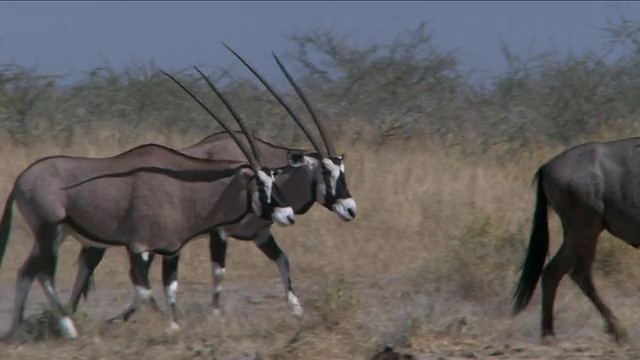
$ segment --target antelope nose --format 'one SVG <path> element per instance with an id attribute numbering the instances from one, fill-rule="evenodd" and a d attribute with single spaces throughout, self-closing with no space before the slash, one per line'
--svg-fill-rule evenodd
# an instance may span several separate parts
<path id="1" fill-rule="evenodd" d="M 348 210 L 347 211 L 349 215 L 353 218 L 357 217 L 356 216 L 356 211 L 352 208 L 348 208 Z"/>
<path id="2" fill-rule="evenodd" d="M 289 222 L 291 225 L 295 224 L 295 218 L 293 216 L 289 215 L 287 218 Z"/>

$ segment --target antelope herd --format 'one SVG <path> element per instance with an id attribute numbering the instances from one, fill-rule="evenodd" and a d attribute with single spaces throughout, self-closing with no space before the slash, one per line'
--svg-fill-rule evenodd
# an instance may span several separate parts
<path id="1" fill-rule="evenodd" d="M 271 259 L 277 263 L 285 286 L 287 298 L 297 316 L 303 313 L 292 287 L 287 256 L 277 245 L 270 229 L 273 222 L 286 227 L 294 223 L 295 213 L 303 214 L 317 201 L 347 222 L 356 216 L 356 204 L 348 190 L 345 175 L 344 155 L 337 155 L 332 142 L 301 90 L 274 53 L 275 59 L 309 110 L 324 142 L 325 149 L 264 79 L 259 78 L 287 109 L 313 145 L 315 151 L 302 151 L 278 147 L 263 141 L 256 141 L 243 120 L 209 78 L 196 68 L 213 92 L 219 97 L 241 128 L 242 132 L 234 132 L 197 96 L 171 75 L 162 72 L 173 80 L 224 128 L 225 132 L 211 136 L 186 149 L 176 150 L 153 144 L 143 145 L 109 158 L 92 158 L 57 156 L 41 159 L 28 166 L 17 178 L 7 199 L 0 223 L 0 255 L 4 255 L 10 234 L 14 201 L 35 237 L 32 252 L 19 270 L 12 324 L 4 340 L 22 342 L 27 338 L 23 330 L 23 314 L 31 283 L 37 278 L 54 309 L 65 337 L 76 338 L 78 333 L 69 313 L 57 294 L 54 281 L 59 246 L 68 233 L 84 245 L 80 255 L 78 275 L 71 299 L 71 310 L 75 312 L 81 294 L 87 292 L 90 277 L 109 246 L 125 246 L 129 255 L 130 277 L 136 293 L 132 304 L 116 318 L 126 320 L 147 300 L 154 309 L 160 310 L 151 293 L 148 271 L 153 254 L 163 254 L 162 272 L 168 302 L 172 310 L 171 328 L 177 328 L 175 299 L 179 253 L 184 245 L 199 235 L 210 234 L 214 287 L 214 308 L 220 311 L 219 284 L 223 278 L 227 236 L 253 241 Z"/>
<path id="2" fill-rule="evenodd" d="M 293 289 L 288 257 L 275 240 L 271 227 L 274 223 L 283 226 L 294 225 L 295 215 L 305 214 L 316 202 L 334 213 L 344 222 L 356 218 L 356 203 L 348 189 L 345 172 L 345 154 L 339 155 L 330 136 L 301 89 L 275 54 L 275 61 L 305 106 L 319 134 L 319 140 L 267 80 L 237 53 L 225 45 L 258 79 L 285 109 L 310 142 L 313 151 L 278 146 L 254 137 L 233 106 L 211 80 L 198 69 L 198 73 L 226 107 L 242 130 L 234 131 L 195 94 L 170 74 L 163 72 L 204 109 L 224 130 L 183 149 L 172 149 L 156 144 L 146 144 L 109 158 L 54 156 L 41 159 L 28 166 L 17 178 L 7 198 L 0 223 L 0 263 L 8 245 L 14 202 L 34 235 L 33 249 L 18 273 L 12 323 L 4 341 L 26 341 L 23 316 L 28 293 L 35 278 L 40 283 L 57 316 L 64 336 L 74 338 L 79 336 L 71 316 L 77 309 L 81 297 L 89 292 L 94 272 L 109 246 L 125 246 L 129 255 L 130 278 L 135 290 L 134 299 L 124 312 L 110 320 L 128 320 L 145 301 L 159 312 L 159 306 L 151 294 L 149 269 L 155 255 L 162 255 L 162 276 L 166 299 L 171 311 L 170 327 L 178 329 L 176 299 L 179 257 L 183 246 L 199 235 L 209 235 L 213 285 L 212 302 L 215 315 L 222 313 L 220 285 L 224 278 L 228 237 L 253 242 L 278 267 L 288 303 L 294 316 L 302 316 L 303 310 Z M 536 174 L 537 197 L 529 246 L 514 294 L 514 315 L 524 310 L 531 300 L 540 277 L 542 281 L 542 338 L 553 336 L 553 303 L 560 280 L 567 272 L 605 319 L 608 331 L 618 343 L 626 339 L 626 333 L 619 320 L 599 296 L 593 284 L 592 269 L 598 237 L 604 229 L 634 247 L 640 246 L 640 137 L 605 143 L 590 143 L 574 147 L 558 155 L 540 167 Z M 78 271 L 67 308 L 59 298 L 54 281 L 60 244 L 68 234 L 76 238 L 83 246 L 79 256 Z M 564 241 L 552 259 L 544 267 L 549 248 L 548 207 L 557 213 L 563 226 Z"/>

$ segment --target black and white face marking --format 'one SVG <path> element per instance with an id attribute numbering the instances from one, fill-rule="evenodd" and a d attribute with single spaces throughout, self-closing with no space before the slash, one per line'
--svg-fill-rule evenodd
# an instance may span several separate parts
<path id="1" fill-rule="evenodd" d="M 322 172 L 326 182 L 328 182 L 328 188 L 332 196 L 336 196 L 337 182 L 340 177 L 344 172 L 345 168 L 341 158 L 324 158 L 321 160 L 322 164 Z"/>
<path id="2" fill-rule="evenodd" d="M 321 172 L 323 181 L 318 183 L 318 199 L 325 199 L 322 203 L 325 207 L 329 208 L 339 216 L 343 221 L 349 221 L 354 219 L 357 212 L 356 203 L 352 197 L 347 187 L 344 162 L 345 154 L 337 157 L 323 158 L 321 161 Z"/>
<path id="3" fill-rule="evenodd" d="M 271 204 L 271 194 L 273 186 L 274 180 L 275 180 L 273 176 L 268 169 L 262 170 L 262 169 L 257 172 L 258 184 L 259 191 L 261 191 L 263 196 L 264 196 L 263 201 L 267 204 Z"/>
<path id="4" fill-rule="evenodd" d="M 293 166 L 299 166 L 304 165 L 311 171 L 315 172 L 315 185 L 316 201 L 337 214 L 343 221 L 349 221 L 354 219 L 357 212 L 356 207 L 356 203 L 353 199 L 347 187 L 344 161 L 345 155 L 323 158 L 317 153 L 307 153 L 289 152 L 287 156 L 289 163 Z"/>
<path id="5" fill-rule="evenodd" d="M 263 168 L 258 171 L 256 176 L 257 192 L 257 200 L 255 196 L 252 202 L 254 213 L 258 216 L 264 219 L 268 219 L 279 225 L 286 226 L 293 225 L 295 221 L 295 216 L 293 210 L 290 206 L 285 205 L 286 203 L 284 196 L 278 187 L 275 182 L 274 172 L 267 168 Z"/>

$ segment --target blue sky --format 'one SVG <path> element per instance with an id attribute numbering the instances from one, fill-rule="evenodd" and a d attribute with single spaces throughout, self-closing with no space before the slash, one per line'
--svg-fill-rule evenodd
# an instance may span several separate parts
<path id="1" fill-rule="evenodd" d="M 160 67 L 170 70 L 181 69 L 196 65 L 210 69 L 231 64 L 235 60 L 219 43 L 223 40 L 244 55 L 268 75 L 277 70 L 270 56 L 271 49 L 282 55 L 293 49 L 284 36 L 295 32 L 304 32 L 319 26 L 347 34 L 353 43 L 386 42 L 405 30 L 415 28 L 421 21 L 428 21 L 434 34 L 436 46 L 443 51 L 457 49 L 462 65 L 489 73 L 502 70 L 506 66 L 499 48 L 502 40 L 519 54 L 527 55 L 533 45 L 533 52 L 552 49 L 579 51 L 587 47 L 600 49 L 607 38 L 593 26 L 605 26 L 607 20 L 616 20 L 621 10 L 603 2 L 369 2 L 365 1 L 347 2 L 184 2 L 132 2 L 0 2 L 0 64 L 14 62 L 27 67 L 36 66 L 40 72 L 59 74 L 82 71 L 103 65 L 105 59 L 118 70 L 135 60 L 148 61 L 153 58 Z M 640 3 L 627 2 L 621 5 L 625 15 L 635 19 L 640 12 Z"/>

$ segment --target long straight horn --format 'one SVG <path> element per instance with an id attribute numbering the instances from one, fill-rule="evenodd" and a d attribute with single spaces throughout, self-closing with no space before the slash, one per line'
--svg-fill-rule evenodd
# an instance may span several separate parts
<path id="1" fill-rule="evenodd" d="M 285 109 L 298 125 L 311 143 L 314 148 L 320 155 L 324 157 L 324 153 L 322 146 L 312 134 L 310 130 L 299 118 L 292 110 L 284 101 L 281 96 L 277 93 L 266 79 L 262 76 L 243 58 L 236 52 L 223 42 L 222 44 L 242 62 L 260 81 L 278 101 Z"/>
<path id="2" fill-rule="evenodd" d="M 257 171 L 259 168 L 259 164 L 246 147 L 232 129 L 231 129 L 212 112 L 204 103 L 199 97 L 192 92 L 183 84 L 178 80 L 171 75 L 162 70 L 160 70 L 163 74 L 167 76 L 175 82 L 184 90 L 208 113 L 222 126 L 224 130 L 230 134 L 246 157 L 252 167 Z"/>
<path id="3" fill-rule="evenodd" d="M 275 53 L 276 52 L 272 52 L 273 56 L 278 64 L 280 68 L 284 73 L 286 77 L 302 100 L 310 114 L 317 127 L 322 138 L 325 144 L 329 156 L 335 156 L 336 152 L 333 143 L 327 133 L 326 129 L 324 125 L 317 117 L 306 97 L 303 93 L 301 89 L 280 61 Z"/>
<path id="4" fill-rule="evenodd" d="M 223 94 L 219 91 L 209 78 L 205 75 L 196 67 L 194 67 L 199 74 L 203 77 L 209 86 L 216 94 L 227 108 L 231 114 L 240 126 L 242 130 L 245 134 L 254 153 L 258 164 L 263 164 L 262 159 L 261 153 L 253 136 L 250 132 L 244 121 L 240 118 L 231 105 L 226 99 Z"/>

